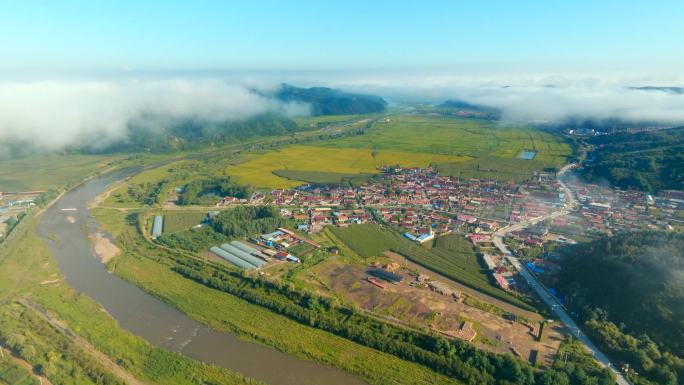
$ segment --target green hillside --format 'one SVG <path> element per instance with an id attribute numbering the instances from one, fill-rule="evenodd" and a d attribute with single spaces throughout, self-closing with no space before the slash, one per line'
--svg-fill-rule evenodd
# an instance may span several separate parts
<path id="1" fill-rule="evenodd" d="M 301 88 L 283 84 L 281 88 L 276 92 L 275 96 L 280 100 L 286 102 L 297 102 L 309 104 L 311 107 L 311 114 L 315 116 L 324 115 L 344 115 L 376 113 L 384 111 L 388 103 L 379 96 L 363 94 L 348 93 L 340 90 L 323 87 Z"/>
<path id="2" fill-rule="evenodd" d="M 592 181 L 608 180 L 612 184 L 625 189 L 631 188 L 654 192 L 665 189 L 684 189 L 684 127 L 652 132 L 628 133 L 600 136 L 589 139 L 589 143 L 597 147 L 592 154 L 595 159 L 589 161 L 584 168 L 583 173 L 586 178 Z"/>

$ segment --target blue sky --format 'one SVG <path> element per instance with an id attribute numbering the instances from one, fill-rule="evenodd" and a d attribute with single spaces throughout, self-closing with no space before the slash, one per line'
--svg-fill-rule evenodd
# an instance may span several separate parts
<path id="1" fill-rule="evenodd" d="M 0 70 L 100 71 L 105 70 L 197 70 L 216 69 L 342 71 L 364 70 L 483 71 L 547 71 L 555 72 L 630 71 L 644 73 L 678 72 L 684 65 L 684 4 L 682 0 L 664 1 L 524 1 L 271 1 L 21 1 L 0 2 Z"/>
<path id="2" fill-rule="evenodd" d="M 285 82 L 301 86 L 321 85 L 381 95 L 391 101 L 435 101 L 457 99 L 503 109 L 505 118 L 515 121 L 551 121 L 569 116 L 582 116 L 684 123 L 683 95 L 629 90 L 626 86 L 684 86 L 684 1 L 544 0 L 475 0 L 461 1 L 399 0 L 235 1 L 55 0 L 0 0 L 0 142 L 8 138 L 29 141 L 47 149 L 58 149 L 87 137 L 103 140 L 121 137 L 130 121 L 145 113 L 208 119 L 240 119 L 270 110 L 291 114 L 305 113 L 304 106 L 283 105 L 249 91 L 254 88 L 269 89 Z"/>

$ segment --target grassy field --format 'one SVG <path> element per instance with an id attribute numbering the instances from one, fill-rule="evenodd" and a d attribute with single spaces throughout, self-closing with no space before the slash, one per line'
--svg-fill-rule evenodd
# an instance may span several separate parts
<path id="1" fill-rule="evenodd" d="M 356 253 L 364 257 L 378 256 L 387 251 L 391 250 L 404 256 L 409 260 L 481 292 L 528 310 L 535 311 L 532 307 L 516 297 L 496 287 L 482 269 L 473 250 L 467 248 L 467 245 L 459 240 L 449 239 L 436 242 L 436 247 L 428 249 L 406 239 L 394 232 L 376 225 L 358 225 L 342 228 L 330 227 L 332 233 Z"/>
<path id="2" fill-rule="evenodd" d="M 550 167 L 560 167 L 571 153 L 571 147 L 558 137 L 531 128 L 503 126 L 495 122 L 436 116 L 400 116 L 392 116 L 390 123 L 376 123 L 363 134 L 315 142 L 310 144 L 285 147 L 279 150 L 250 155 L 244 163 L 228 168 L 228 174 L 235 176 L 239 182 L 257 187 L 274 188 L 293 187 L 305 182 L 338 181 L 343 176 L 348 178 L 350 174 L 378 174 L 380 166 L 397 164 L 406 167 L 437 165 L 441 172 L 454 176 L 495 178 L 508 180 L 528 178 L 534 171 Z M 523 160 L 516 158 L 522 150 L 536 150 L 538 155 L 532 160 Z"/>
<path id="3" fill-rule="evenodd" d="M 123 155 L 107 155 L 103 156 L 89 155 L 52 155 L 48 156 L 38 156 L 9 160 L 0 160 L 0 191 L 11 191 L 44 190 L 55 187 L 60 187 L 70 182 L 78 182 L 86 175 L 96 170 L 106 167 L 109 163 L 123 158 Z"/>
<path id="4" fill-rule="evenodd" d="M 325 185 L 344 184 L 359 185 L 364 183 L 375 174 L 353 173 L 323 172 L 317 171 L 288 170 L 274 170 L 272 173 L 279 177 L 300 182 L 301 181 L 313 184 Z"/>
<path id="5" fill-rule="evenodd" d="M 164 216 L 164 220 L 163 233 L 175 233 L 187 230 L 203 221 L 207 216 L 206 212 L 202 211 L 191 211 L 186 210 L 182 211 L 165 211 L 162 213 Z"/>
<path id="6" fill-rule="evenodd" d="M 459 384 L 424 367 L 366 347 L 324 331 L 306 326 L 261 307 L 249 303 L 224 292 L 218 291 L 184 278 L 170 269 L 160 257 L 165 253 L 139 238 L 133 227 L 128 226 L 118 238 L 118 242 L 124 250 L 123 254 L 112 261 L 109 266 L 114 272 L 174 306 L 194 318 L 217 329 L 230 331 L 249 339 L 310 360 L 325 362 L 344 370 L 361 376 L 371 384 Z M 110 210 L 108 215 L 116 215 L 116 211 Z"/>
<path id="7" fill-rule="evenodd" d="M 364 117 L 364 115 L 327 115 L 323 116 L 300 117 L 292 119 L 301 127 L 304 128 L 313 128 L 318 127 L 329 124 L 333 125 L 336 124 L 341 124 L 355 121 Z"/>
<path id="8" fill-rule="evenodd" d="M 541 170 L 548 167 L 558 167 L 558 163 L 549 164 L 540 160 L 525 160 L 514 158 L 507 158 L 496 156 L 482 156 L 465 162 L 449 163 L 441 163 L 436 165 L 436 168 L 440 174 L 464 178 L 486 178 L 502 180 L 512 180 L 519 182 L 526 180 L 533 176 L 533 172 Z"/>

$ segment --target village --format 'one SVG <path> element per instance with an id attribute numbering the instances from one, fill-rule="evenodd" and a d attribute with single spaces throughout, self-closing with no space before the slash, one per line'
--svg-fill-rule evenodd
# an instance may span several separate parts
<path id="1" fill-rule="evenodd" d="M 306 184 L 294 189 L 275 189 L 268 192 L 255 192 L 247 201 L 228 197 L 219 200 L 218 206 L 239 204 L 274 205 L 280 208 L 281 215 L 297 220 L 297 231 L 315 234 L 328 225 L 344 227 L 354 224 L 379 223 L 391 226 L 403 233 L 406 238 L 419 244 L 426 243 L 441 235 L 452 233 L 467 237 L 481 254 L 483 263 L 498 286 L 505 290 L 529 291 L 525 284 L 520 284 L 518 273 L 493 245 L 491 235 L 502 227 L 525 221 L 533 221 L 561 208 L 566 198 L 553 172 L 535 172 L 534 177 L 520 183 L 487 179 L 467 179 L 441 175 L 432 168 L 399 168 L 385 167 L 380 175 L 357 187 L 334 185 L 321 186 Z M 682 226 L 684 221 L 684 193 L 680 191 L 663 191 L 657 196 L 635 191 L 627 191 L 586 183 L 574 178 L 567 184 L 580 203 L 573 213 L 541 222 L 507 234 L 506 242 L 518 255 L 526 260 L 526 266 L 533 273 L 540 274 L 557 271 L 555 247 L 564 244 L 572 244 L 600 234 L 613 234 L 620 231 L 657 228 L 669 230 Z"/>
<path id="2" fill-rule="evenodd" d="M 0 241 L 4 239 L 18 221 L 19 218 L 30 208 L 35 206 L 34 200 L 45 191 L 29 191 L 25 192 L 0 192 Z"/>

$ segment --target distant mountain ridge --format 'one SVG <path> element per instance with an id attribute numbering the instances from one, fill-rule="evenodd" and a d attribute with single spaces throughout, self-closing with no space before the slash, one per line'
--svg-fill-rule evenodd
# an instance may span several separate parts
<path id="1" fill-rule="evenodd" d="M 468 102 L 462 100 L 454 99 L 449 99 L 437 106 L 441 108 L 446 108 L 465 109 L 481 111 L 489 108 L 483 106 L 472 104 Z"/>
<path id="2" fill-rule="evenodd" d="M 383 112 L 386 108 L 387 102 L 380 96 L 366 94 L 348 93 L 341 90 L 324 87 L 301 88 L 286 84 L 282 84 L 280 88 L 272 95 L 277 99 L 284 102 L 296 102 L 309 104 L 311 107 L 311 115 L 315 116 L 328 115 L 349 115 L 375 113 Z"/>
<path id="3" fill-rule="evenodd" d="M 684 93 L 684 87 L 670 86 L 665 87 L 653 86 L 642 86 L 638 87 L 630 87 L 628 88 L 632 90 L 645 91 L 657 91 L 669 93 L 674 94 L 683 95 Z"/>

